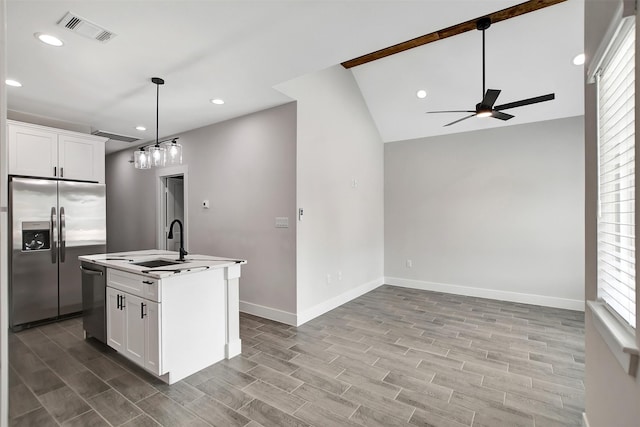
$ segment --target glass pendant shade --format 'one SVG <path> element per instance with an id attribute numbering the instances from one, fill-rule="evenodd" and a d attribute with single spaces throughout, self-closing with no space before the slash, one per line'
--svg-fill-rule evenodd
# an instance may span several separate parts
<path id="1" fill-rule="evenodd" d="M 181 144 L 178 144 L 175 140 L 165 145 L 166 153 L 166 165 L 178 165 L 182 164 L 182 148 Z"/>
<path id="2" fill-rule="evenodd" d="M 155 167 L 161 167 L 165 166 L 166 160 L 166 152 L 165 148 L 157 144 L 156 145 L 149 147 L 149 153 L 151 165 Z"/>
<path id="3" fill-rule="evenodd" d="M 151 169 L 151 164 L 148 151 L 147 153 L 144 149 L 139 149 L 134 152 L 134 167 L 137 169 Z"/>

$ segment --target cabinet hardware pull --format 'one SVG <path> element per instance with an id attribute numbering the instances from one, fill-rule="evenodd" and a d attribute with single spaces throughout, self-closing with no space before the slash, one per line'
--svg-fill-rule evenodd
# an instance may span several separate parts
<path id="1" fill-rule="evenodd" d="M 124 303 L 125 305 L 125 295 L 122 295 L 121 298 L 121 310 L 124 310 L 125 306 Z"/>
<path id="2" fill-rule="evenodd" d="M 146 313 L 144 312 L 144 308 L 146 304 L 145 303 L 141 303 L 141 319 L 143 319 L 145 317 Z"/>
<path id="3" fill-rule="evenodd" d="M 54 166 L 54 177 L 57 176 L 57 168 L 58 167 Z"/>
<path id="4" fill-rule="evenodd" d="M 120 299 L 121 297 L 118 293 L 117 298 L 117 309 L 120 309 Z"/>
<path id="5" fill-rule="evenodd" d="M 60 169 L 61 175 L 59 176 L 64 177 L 64 171 L 63 173 L 64 168 L 62 166 Z"/>
<path id="6" fill-rule="evenodd" d="M 146 280 L 142 282 L 145 284 L 151 285 L 154 283 L 151 281 L 146 281 Z"/>

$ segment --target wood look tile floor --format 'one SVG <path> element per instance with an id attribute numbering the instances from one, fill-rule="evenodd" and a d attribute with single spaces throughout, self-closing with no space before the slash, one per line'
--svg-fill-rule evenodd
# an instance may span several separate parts
<path id="1" fill-rule="evenodd" d="M 94 340 L 83 340 L 81 319 L 73 319 L 10 334 L 10 425 L 15 426 L 284 426 L 397 426 L 408 425 L 453 427 L 464 426 L 579 426 L 584 408 L 584 313 L 388 286 L 383 286 L 297 328 L 241 313 L 242 355 L 217 363 L 169 387 Z"/>

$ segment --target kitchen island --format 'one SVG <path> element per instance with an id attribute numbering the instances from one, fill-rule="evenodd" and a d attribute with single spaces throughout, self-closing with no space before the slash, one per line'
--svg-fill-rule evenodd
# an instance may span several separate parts
<path id="1" fill-rule="evenodd" d="M 180 255 L 176 252 L 157 250 L 139 251 L 80 256 L 80 261 L 106 267 L 106 343 L 122 355 L 168 383 L 172 384 L 204 368 L 225 358 L 231 358 L 241 353 L 241 341 L 239 335 L 239 280 L 241 267 L 246 261 L 202 255 L 188 255 L 183 262 L 177 259 Z"/>

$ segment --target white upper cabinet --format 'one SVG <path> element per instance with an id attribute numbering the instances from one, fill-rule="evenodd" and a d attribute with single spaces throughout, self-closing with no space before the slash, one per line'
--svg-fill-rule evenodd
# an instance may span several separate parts
<path id="1" fill-rule="evenodd" d="M 12 121 L 8 121 L 9 174 L 16 175 L 51 178 L 59 178 L 104 183 L 105 167 L 105 146 L 106 138 L 36 125 Z"/>
<path id="2" fill-rule="evenodd" d="M 58 177 L 63 178 L 77 180 L 104 182 L 105 168 L 105 142 L 87 138 L 83 136 L 60 134 L 58 137 L 58 165 L 60 169 Z"/>
<path id="3" fill-rule="evenodd" d="M 25 127 L 9 122 L 8 129 L 9 153 L 9 173 L 16 175 L 36 176 L 41 177 L 55 177 L 57 173 L 58 143 L 58 136 L 56 132 L 37 128 Z"/>

